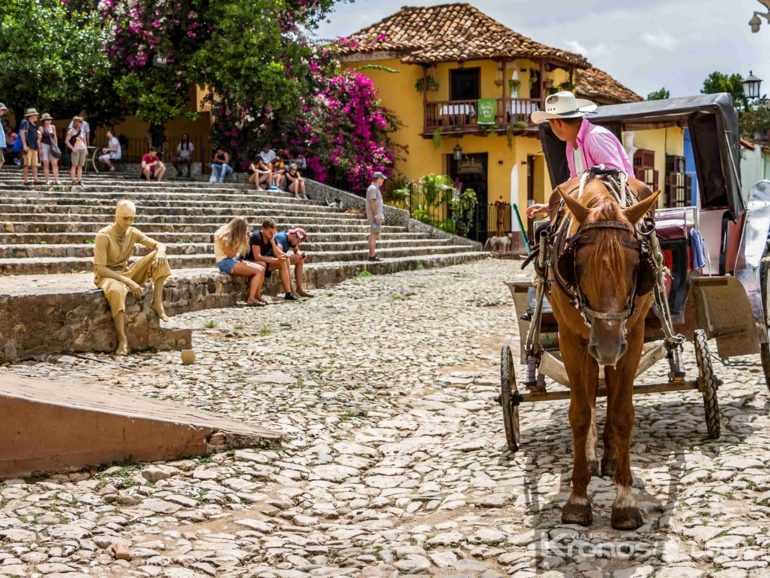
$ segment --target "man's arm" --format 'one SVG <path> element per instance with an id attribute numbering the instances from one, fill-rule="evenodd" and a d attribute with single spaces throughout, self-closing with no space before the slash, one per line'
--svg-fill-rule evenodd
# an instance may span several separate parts
<path id="1" fill-rule="evenodd" d="M 261 255 L 261 248 L 257 245 L 251 245 L 253 256 L 255 261 L 263 262 L 269 264 L 274 263 L 278 263 L 279 259 L 277 258 L 266 256 Z"/>
<path id="2" fill-rule="evenodd" d="M 96 236 L 94 251 L 94 267 L 95 271 L 99 276 L 116 280 L 125 284 L 129 289 L 134 297 L 139 297 L 144 294 L 140 286 L 130 278 L 122 276 L 121 274 L 110 269 L 106 265 L 106 258 L 109 242 L 108 237 L 101 235 Z"/>
<path id="3" fill-rule="evenodd" d="M 27 129 L 25 128 L 20 130 L 19 134 L 19 138 L 21 138 L 22 139 L 23 151 L 27 152 L 28 148 L 26 138 Z"/>

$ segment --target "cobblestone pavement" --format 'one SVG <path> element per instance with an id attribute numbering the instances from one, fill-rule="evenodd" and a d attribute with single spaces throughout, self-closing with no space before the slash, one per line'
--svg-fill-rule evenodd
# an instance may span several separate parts
<path id="1" fill-rule="evenodd" d="M 514 278 L 518 262 L 490 260 L 451 268 L 350 280 L 307 301 L 258 309 L 211 310 L 175 317 L 174 324 L 194 326 L 198 363 L 182 367 L 178 353 L 142 354 L 128 358 L 134 369 L 116 386 L 143 395 L 182 402 L 283 431 L 288 440 L 280 447 L 245 450 L 168 463 L 144 464 L 0 484 L 0 575 L 223 577 L 384 576 L 423 572 L 443 576 L 482 577 L 574 576 L 626 578 L 769 577 L 770 515 L 770 404 L 757 357 L 741 359 L 741 365 L 715 365 L 721 378 L 722 439 L 707 440 L 703 404 L 697 392 L 637 397 L 632 459 L 637 496 L 647 524 L 635 532 L 618 533 L 609 527 L 610 506 L 615 495 L 611 480 L 595 477 L 590 485 L 595 521 L 591 528 L 560 525 L 560 508 L 568 496 L 572 457 L 566 401 L 521 407 L 523 448 L 515 457 L 506 452 L 501 411 L 493 400 L 499 389 L 499 350 L 504 343 L 519 345 L 511 298 L 502 281 Z M 117 371 L 112 365 L 64 357 L 57 362 L 20 364 L 0 369 L 23 375 L 109 383 Z M 132 560 L 115 560 L 109 551 L 117 543 L 130 549 Z M 654 382 L 668 369 L 658 363 L 638 381 Z M 694 357 L 690 344 L 684 361 L 692 372 Z"/>

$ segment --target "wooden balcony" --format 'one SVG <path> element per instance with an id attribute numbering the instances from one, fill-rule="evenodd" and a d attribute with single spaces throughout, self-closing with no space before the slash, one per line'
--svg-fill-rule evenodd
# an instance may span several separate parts
<path id="1" fill-rule="evenodd" d="M 428 137 L 438 130 L 442 133 L 455 131 L 460 132 L 477 132 L 491 129 L 493 125 L 485 124 L 478 124 L 477 113 L 478 101 L 474 100 L 460 101 L 434 101 L 424 103 L 424 136 Z M 518 122 L 527 122 L 527 128 L 517 130 L 534 131 L 535 125 L 531 124 L 530 119 L 531 113 L 542 109 L 543 103 L 542 99 L 498 98 L 496 104 L 495 124 L 501 131 L 506 125 Z"/>

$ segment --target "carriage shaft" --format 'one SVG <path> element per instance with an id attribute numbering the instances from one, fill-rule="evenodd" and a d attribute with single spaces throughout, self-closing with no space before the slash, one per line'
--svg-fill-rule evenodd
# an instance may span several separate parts
<path id="1" fill-rule="evenodd" d="M 683 381 L 681 382 L 676 382 L 635 386 L 632 394 L 637 395 L 695 390 L 699 389 L 698 381 Z M 543 401 L 570 400 L 570 391 L 559 391 L 540 394 L 535 394 L 527 393 L 519 395 L 520 403 L 529 403 Z M 597 392 L 597 397 L 606 397 L 607 393 L 605 388 L 599 388 Z"/>

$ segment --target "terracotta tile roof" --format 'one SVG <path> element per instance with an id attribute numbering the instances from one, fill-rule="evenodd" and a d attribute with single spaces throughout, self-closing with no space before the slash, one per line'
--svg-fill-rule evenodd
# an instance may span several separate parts
<path id="1" fill-rule="evenodd" d="M 602 70 L 595 68 L 590 68 L 576 71 L 577 79 L 576 94 L 582 97 L 590 99 L 605 99 L 617 103 L 636 102 L 644 100 L 643 98 L 626 87 Z"/>
<path id="2" fill-rule="evenodd" d="M 510 59 L 521 58 L 544 58 L 558 64 L 582 67 L 590 66 L 583 56 L 538 43 L 506 27 L 467 3 L 457 3 L 423 7 L 404 7 L 394 14 L 343 39 L 339 47 L 343 55 L 377 52 L 395 52 L 401 54 L 403 62 L 416 64 L 506 57 Z"/>

